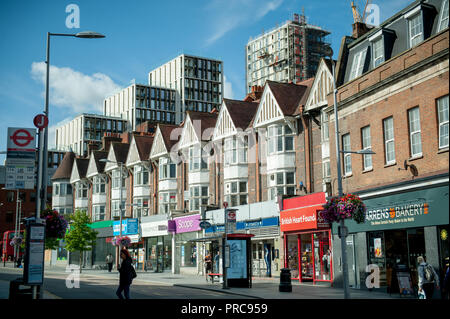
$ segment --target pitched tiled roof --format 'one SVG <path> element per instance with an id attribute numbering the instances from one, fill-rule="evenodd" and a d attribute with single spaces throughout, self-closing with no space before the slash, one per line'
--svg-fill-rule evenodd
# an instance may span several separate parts
<path id="1" fill-rule="evenodd" d="M 116 160 L 118 162 L 125 163 L 127 158 L 129 148 L 130 144 L 126 143 L 117 142 L 113 142 L 112 144 L 111 142 L 111 147 L 112 147 L 115 154 Z"/>
<path id="2" fill-rule="evenodd" d="M 300 103 L 303 97 L 307 90 L 307 86 L 290 83 L 283 83 L 270 81 L 266 81 L 266 85 L 268 85 L 277 101 L 280 108 L 285 116 L 291 116 L 295 114 Z"/>
<path id="3" fill-rule="evenodd" d="M 179 141 L 181 132 L 180 126 L 176 125 L 164 124 L 159 124 L 159 126 L 167 151 L 170 152 L 173 146 Z M 180 134 L 175 134 L 171 135 L 174 129 L 180 129 Z"/>
<path id="4" fill-rule="evenodd" d="M 236 128 L 241 128 L 242 130 L 246 130 L 251 122 L 256 113 L 258 107 L 258 103 L 252 102 L 241 101 L 237 100 L 223 99 L 232 120 Z"/>
<path id="5" fill-rule="evenodd" d="M 73 165 L 75 157 L 75 153 L 71 152 L 66 152 L 63 158 L 63 159 L 58 167 L 52 177 L 51 180 L 62 179 L 70 179 Z"/>
<path id="6" fill-rule="evenodd" d="M 306 88 L 300 100 L 297 108 L 293 115 L 297 115 L 301 113 L 302 108 L 306 105 L 309 95 L 310 92 L 314 83 L 314 79 L 316 78 L 311 78 L 298 83 L 296 84 L 298 85 L 305 86 Z"/>
<path id="7" fill-rule="evenodd" d="M 106 164 L 107 163 L 99 161 L 102 159 L 106 159 L 108 155 L 108 152 L 106 151 L 93 151 L 94 160 L 95 160 L 98 172 L 99 173 L 103 173 Z"/>
<path id="8" fill-rule="evenodd" d="M 185 112 L 190 115 L 189 116 L 193 125 L 193 126 L 197 131 L 198 127 L 194 121 L 201 121 L 201 132 L 196 132 L 200 137 L 201 139 L 205 141 L 210 140 L 213 134 L 218 114 L 219 113 L 212 113 L 200 112 L 189 111 Z M 204 131 L 208 129 L 210 129 L 210 133 L 208 135 L 210 136 L 204 136 Z"/>
<path id="9" fill-rule="evenodd" d="M 141 136 L 135 135 L 134 137 L 138 151 L 141 161 L 149 159 L 148 158 L 150 153 L 154 138 L 153 136 Z"/>
<path id="10" fill-rule="evenodd" d="M 85 158 L 75 158 L 75 164 L 77 167 L 78 172 L 80 179 L 85 178 L 86 176 L 89 163 L 89 159 Z"/>

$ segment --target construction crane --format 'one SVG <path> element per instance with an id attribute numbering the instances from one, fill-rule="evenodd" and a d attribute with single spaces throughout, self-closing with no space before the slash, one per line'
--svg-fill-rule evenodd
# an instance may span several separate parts
<path id="1" fill-rule="evenodd" d="M 370 2 L 370 0 L 366 0 L 365 2 L 364 9 L 362 12 L 362 16 L 361 14 L 358 10 L 357 7 L 353 1 L 351 3 L 352 12 L 353 12 L 354 23 L 361 22 L 359 23 L 364 23 L 364 22 L 366 18 L 366 11 L 368 6 Z"/>

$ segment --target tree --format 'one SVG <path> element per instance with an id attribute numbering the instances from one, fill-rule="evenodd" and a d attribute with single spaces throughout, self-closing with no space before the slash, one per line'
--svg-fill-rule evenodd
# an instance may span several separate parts
<path id="1" fill-rule="evenodd" d="M 65 237 L 66 247 L 67 251 L 73 252 L 78 251 L 80 254 L 80 271 L 81 273 L 82 260 L 83 252 L 91 250 L 96 240 L 97 232 L 92 229 L 87 225 L 90 224 L 90 219 L 88 215 L 83 211 L 77 210 L 71 219 L 69 230 Z"/>

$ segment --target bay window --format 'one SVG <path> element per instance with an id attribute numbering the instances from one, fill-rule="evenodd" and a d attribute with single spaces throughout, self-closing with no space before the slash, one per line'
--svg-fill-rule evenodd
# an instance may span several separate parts
<path id="1" fill-rule="evenodd" d="M 76 185 L 76 195 L 78 199 L 85 198 L 89 197 L 88 196 L 88 186 L 85 184 L 81 182 L 77 182 Z"/>
<path id="2" fill-rule="evenodd" d="M 275 200 L 278 195 L 295 195 L 295 172 L 276 172 L 278 173 L 269 174 L 269 200 Z"/>
<path id="3" fill-rule="evenodd" d="M 99 176 L 94 176 L 93 181 L 93 194 L 105 194 L 105 182 L 103 178 Z"/>
<path id="4" fill-rule="evenodd" d="M 113 170 L 112 175 L 112 187 L 113 189 L 117 189 L 121 187 L 124 188 L 125 186 L 125 182 L 126 178 L 125 174 L 122 173 L 122 185 L 120 185 L 120 169 L 115 169 L 117 170 Z"/>
<path id="5" fill-rule="evenodd" d="M 133 203 L 133 218 L 139 218 L 142 216 L 146 216 L 148 213 L 148 205 L 149 199 L 147 198 L 134 198 Z"/>
<path id="6" fill-rule="evenodd" d="M 240 164 L 247 163 L 247 137 L 244 138 L 244 142 L 240 137 L 233 136 L 235 137 L 226 138 L 224 144 L 224 165 L 227 166 L 236 164 Z"/>
<path id="7" fill-rule="evenodd" d="M 101 221 L 105 219 L 105 206 L 103 205 L 94 205 L 93 208 L 93 222 L 97 221 Z"/>
<path id="8" fill-rule="evenodd" d="M 288 125 L 273 125 L 268 127 L 268 155 L 274 154 L 287 151 L 294 151 L 294 133 Z"/>
<path id="9" fill-rule="evenodd" d="M 159 214 L 168 214 L 172 211 L 175 210 L 177 205 L 176 200 L 176 192 L 160 192 L 159 195 Z"/>
<path id="10" fill-rule="evenodd" d="M 208 186 L 199 185 L 197 186 L 191 186 L 190 189 L 190 198 L 189 203 L 190 211 L 199 211 L 200 209 L 200 205 L 207 205 L 208 203 L 209 196 L 208 191 Z"/>
<path id="11" fill-rule="evenodd" d="M 159 161 L 159 180 L 169 179 L 173 179 L 176 178 L 176 164 L 173 163 L 170 159 L 166 158 L 161 158 Z"/>
<path id="12" fill-rule="evenodd" d="M 202 150 L 200 146 L 197 146 L 189 148 L 189 171 L 194 171 L 203 170 L 208 168 L 208 166 L 206 162 L 202 157 Z"/>
<path id="13" fill-rule="evenodd" d="M 242 205 L 246 205 L 248 202 L 248 197 L 247 182 L 245 181 L 233 181 L 229 182 L 225 182 L 225 201 L 227 201 L 231 207 Z"/>
<path id="14" fill-rule="evenodd" d="M 134 186 L 143 186 L 148 185 L 149 179 L 149 171 L 145 167 L 140 165 L 136 165 L 135 167 L 134 165 Z"/>

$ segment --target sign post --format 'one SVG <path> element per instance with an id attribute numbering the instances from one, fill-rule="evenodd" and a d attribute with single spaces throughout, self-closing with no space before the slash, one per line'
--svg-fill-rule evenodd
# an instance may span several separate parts
<path id="1" fill-rule="evenodd" d="M 224 208 L 224 223 L 225 227 L 224 236 L 223 259 L 223 289 L 230 289 L 228 288 L 227 277 L 227 269 L 229 266 L 229 248 L 227 242 L 228 226 L 227 228 L 228 220 L 227 222 L 228 216 L 228 211 L 227 206 L 228 208 L 228 202 L 224 202 L 223 204 Z"/>
<path id="2" fill-rule="evenodd" d="M 37 287 L 43 284 L 44 268 L 45 235 L 45 224 L 38 222 L 33 218 L 28 220 L 27 221 L 27 226 L 26 251 L 24 265 L 24 284 L 32 286 L 33 295 L 33 299 L 36 299 Z"/>

